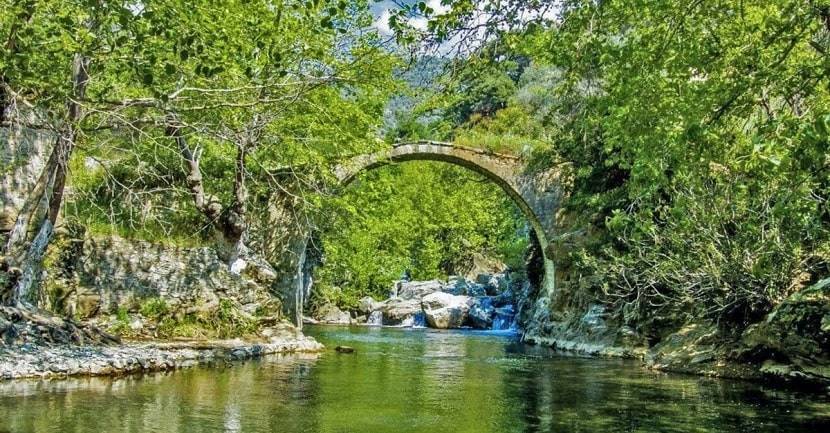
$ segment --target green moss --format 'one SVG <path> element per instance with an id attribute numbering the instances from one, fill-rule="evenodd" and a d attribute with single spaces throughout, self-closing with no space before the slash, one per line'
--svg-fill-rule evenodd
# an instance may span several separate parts
<path id="1" fill-rule="evenodd" d="M 151 298 L 142 302 L 138 310 L 147 322 L 155 325 L 155 335 L 160 338 L 224 339 L 251 336 L 256 335 L 260 329 L 256 320 L 242 313 L 234 302 L 226 299 L 220 300 L 219 305 L 215 309 L 205 312 L 186 314 L 177 314 L 165 300 L 160 298 Z M 122 306 L 116 314 L 117 318 L 116 323 L 110 330 L 126 336 L 130 336 L 128 309 Z"/>
<path id="2" fill-rule="evenodd" d="M 128 311 L 126 307 L 123 306 L 118 308 L 116 312 L 116 320 L 113 324 L 108 327 L 108 332 L 118 335 L 123 336 L 127 336 L 131 330 L 129 323 L 129 318 Z"/>
<path id="3" fill-rule="evenodd" d="M 165 300 L 161 298 L 150 298 L 142 303 L 139 309 L 140 314 L 145 317 L 156 320 L 166 315 L 170 312 L 170 308 Z"/>

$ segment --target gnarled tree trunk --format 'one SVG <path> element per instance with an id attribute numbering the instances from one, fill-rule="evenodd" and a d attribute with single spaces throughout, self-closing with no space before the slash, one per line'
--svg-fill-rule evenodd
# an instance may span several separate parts
<path id="1" fill-rule="evenodd" d="M 221 237 L 218 250 L 221 258 L 226 262 L 231 273 L 240 274 L 247 266 L 246 258 L 249 250 L 245 244 L 248 225 L 246 220 L 248 193 L 245 183 L 246 179 L 246 171 L 245 162 L 247 155 L 247 146 L 243 144 L 237 144 L 233 200 L 229 206 L 223 206 L 217 197 L 206 192 L 200 165 L 200 159 L 201 153 L 199 149 L 191 149 L 182 131 L 183 127 L 175 115 L 170 114 L 167 120 L 166 135 L 174 139 L 188 170 L 187 185 L 197 210 L 205 216 L 211 225 Z"/>

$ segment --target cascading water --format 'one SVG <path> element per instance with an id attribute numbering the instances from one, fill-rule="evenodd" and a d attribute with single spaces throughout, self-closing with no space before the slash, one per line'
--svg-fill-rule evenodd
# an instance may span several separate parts
<path id="1" fill-rule="evenodd" d="M 427 327 L 426 318 L 425 314 L 422 312 L 418 312 L 420 313 L 416 313 L 413 317 L 413 322 L 412 327 L 419 328 L 423 328 Z"/>
<path id="2" fill-rule="evenodd" d="M 367 320 L 367 325 L 370 326 L 382 326 L 382 312 L 378 310 L 371 312 Z"/>
<path id="3" fill-rule="evenodd" d="M 492 324 L 491 330 L 496 331 L 512 330 L 517 329 L 516 317 L 513 305 L 509 304 L 501 308 L 496 309 Z"/>

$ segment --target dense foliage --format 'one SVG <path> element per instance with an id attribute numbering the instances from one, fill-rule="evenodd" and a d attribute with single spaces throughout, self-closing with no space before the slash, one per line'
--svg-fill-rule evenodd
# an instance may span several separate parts
<path id="1" fill-rule="evenodd" d="M 819 1 L 674 2 L 578 1 L 555 3 L 555 15 L 547 2 L 516 1 L 507 3 L 458 1 L 450 12 L 433 18 L 428 39 L 437 44 L 451 44 L 462 38 L 477 37 L 487 44 L 498 43 L 531 57 L 533 74 L 505 110 L 522 110 L 545 126 L 549 140 L 537 162 L 542 168 L 558 160 L 571 165 L 574 188 L 566 205 L 573 219 L 593 224 L 592 237 L 557 259 L 568 263 L 579 278 L 576 288 L 610 304 L 623 321 L 647 329 L 650 324 L 680 323 L 691 318 L 708 317 L 724 325 L 745 325 L 759 318 L 788 295 L 830 273 L 830 143 L 828 137 L 830 118 L 830 4 Z M 497 63 L 500 58 L 481 48 L 473 55 Z"/>
<path id="2" fill-rule="evenodd" d="M 153 239 L 163 235 L 200 239 L 208 237 L 216 230 L 226 235 L 234 213 L 245 219 L 246 201 L 279 187 L 274 173 L 289 166 L 307 166 L 310 174 L 331 158 L 379 145 L 376 133 L 388 94 L 396 87 L 390 70 L 397 60 L 382 47 L 378 34 L 364 30 L 373 22 L 366 1 L 335 2 L 263 1 L 226 2 L 220 9 L 211 2 L 149 1 L 139 3 L 99 1 L 44 2 L 4 1 L 0 33 L 9 38 L 0 57 L 4 126 L 16 125 L 59 130 L 72 128 L 71 143 L 61 164 L 72 169 L 74 192 L 68 214 L 89 225 Z M 84 94 L 75 96 L 71 68 L 74 56 L 84 57 Z M 80 115 L 67 120 L 65 110 L 71 100 Z"/>
<path id="3" fill-rule="evenodd" d="M 246 252 L 251 209 L 266 205 L 268 192 L 284 188 L 285 172 L 302 188 L 296 199 L 320 217 L 326 263 L 319 276 L 322 288 L 341 288 L 341 302 L 352 303 L 359 294 L 378 294 L 406 268 L 422 279 L 451 273 L 470 251 L 492 253 L 514 262 L 521 244 L 516 234 L 522 223 L 496 188 L 459 169 L 408 165 L 368 174 L 339 198 L 320 199 L 319 182 L 332 160 L 382 147 L 389 98 L 402 89 L 395 75 L 403 63 L 393 52 L 403 46 L 449 57 L 433 85 L 434 94 L 422 95 L 386 135 L 387 141 L 410 138 L 446 139 L 527 158 L 536 171 L 556 166 L 568 171 L 570 192 L 551 254 L 571 277 L 559 293 L 579 293 L 583 300 L 602 301 L 624 322 L 648 331 L 702 317 L 739 331 L 798 290 L 830 273 L 830 4 L 825 0 L 755 0 L 704 2 L 593 0 L 444 0 L 440 12 L 421 2 L 407 2 L 389 21 L 399 47 L 384 47 L 366 1 L 230 1 L 226 2 L 165 0 L 139 2 L 0 0 L 0 127 L 48 129 L 58 136 L 53 154 L 10 235 L 3 255 L 32 276 L 41 251 L 59 211 L 92 227 L 107 225 L 137 237 L 178 236 L 195 243 L 216 234 L 229 245 L 228 263 Z M 70 205 L 63 208 L 63 185 L 68 172 L 72 189 Z M 425 28 L 406 25 L 414 15 Z"/>

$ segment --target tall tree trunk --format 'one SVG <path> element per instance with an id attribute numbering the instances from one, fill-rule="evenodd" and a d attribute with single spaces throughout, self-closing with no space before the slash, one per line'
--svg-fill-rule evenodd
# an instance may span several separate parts
<path id="1" fill-rule="evenodd" d="M 245 144 L 238 144 L 236 158 L 233 202 L 224 216 L 221 229 L 225 238 L 232 243 L 231 248 L 228 252 L 227 259 L 231 273 L 240 274 L 247 266 L 246 257 L 248 253 L 246 243 L 247 225 L 246 217 L 248 194 L 246 183 L 246 162 L 247 152 Z"/>
<path id="2" fill-rule="evenodd" d="M 26 239 L 29 229 L 29 225 L 51 183 L 57 160 L 57 155 L 53 150 L 52 154 L 44 167 L 42 172 L 19 213 L 5 246 L 4 252 L 7 256 L 20 252 L 19 248 Z M 25 0 L 23 11 L 13 23 L 4 47 L 11 57 L 18 52 L 17 38 L 20 28 L 30 22 L 35 12 L 35 0 Z M 0 125 L 11 119 L 8 107 L 12 105 L 8 79 L 4 74 L 0 73 Z M 13 127 L 9 123 L 9 128 Z"/>
<path id="3" fill-rule="evenodd" d="M 53 179 L 49 197 L 47 211 L 42 220 L 37 233 L 21 263 L 22 274 L 15 287 L 14 294 L 14 303 L 26 305 L 33 298 L 32 291 L 41 268 L 43 256 L 52 237 L 55 225 L 61 209 L 69 161 L 77 139 L 77 128 L 82 116 L 82 108 L 79 101 L 83 100 L 89 79 L 88 72 L 89 58 L 80 54 L 76 54 L 73 60 L 72 78 L 73 86 L 73 97 L 67 104 L 68 115 L 66 123 L 61 132 L 53 152 L 55 159 Z"/>

